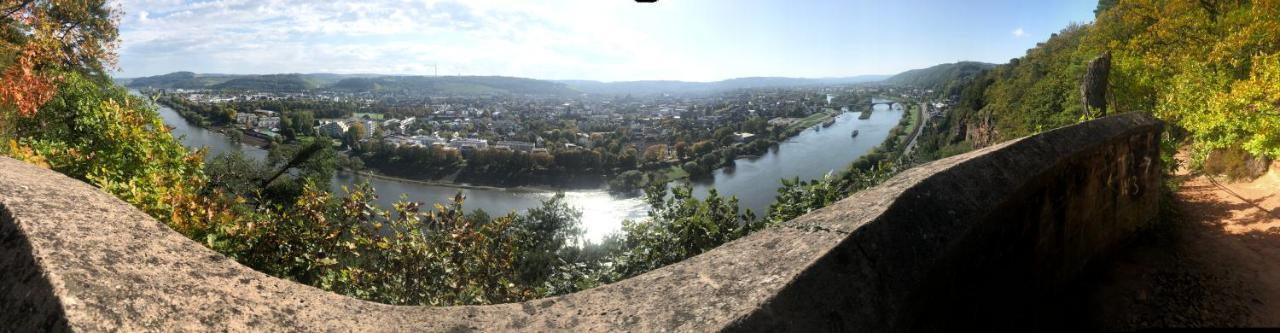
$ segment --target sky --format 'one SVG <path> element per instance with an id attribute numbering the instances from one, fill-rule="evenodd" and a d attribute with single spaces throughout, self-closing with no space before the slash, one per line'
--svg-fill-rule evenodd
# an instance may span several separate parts
<path id="1" fill-rule="evenodd" d="M 122 9 L 119 77 L 149 76 L 178 71 L 239 74 L 292 73 L 366 73 L 408 75 L 497 75 L 549 79 L 710 81 L 749 76 L 838 77 L 872 74 L 887 74 L 963 60 L 1005 63 L 1072 23 L 1092 22 L 1096 1 L 1084 0 L 805 0 L 659 0 L 655 3 L 637 3 L 632 0 L 471 0 L 459 1 L 437 0 L 118 0 Z"/>

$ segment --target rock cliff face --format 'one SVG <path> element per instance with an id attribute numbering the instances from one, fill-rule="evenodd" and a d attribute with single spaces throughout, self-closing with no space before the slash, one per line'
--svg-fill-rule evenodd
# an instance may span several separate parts
<path id="1" fill-rule="evenodd" d="M 980 115 L 978 121 L 964 124 L 965 140 L 969 142 L 976 148 L 986 147 L 998 142 L 999 134 L 993 125 L 991 116 L 988 112 Z"/>
<path id="2" fill-rule="evenodd" d="M 0 158 L 0 328 L 21 331 L 519 331 L 885 331 L 954 329 L 958 327 L 1029 328 L 1043 311 L 1036 301 L 1074 279 L 1081 269 L 1155 218 L 1160 193 L 1159 122 L 1143 114 L 1124 114 L 1050 131 L 919 166 L 823 209 L 729 243 L 688 260 L 623 281 L 577 293 L 514 304 L 447 307 L 390 306 L 357 300 L 255 272 L 182 236 L 125 203 L 82 182 L 11 159 Z"/>
<path id="3" fill-rule="evenodd" d="M 1111 56 L 1110 52 L 1104 52 L 1103 54 L 1091 60 L 1087 65 L 1087 69 L 1082 80 L 1081 87 L 1081 97 L 1085 114 L 1089 119 L 1107 115 L 1107 90 L 1109 86 L 1109 76 L 1111 65 Z"/>

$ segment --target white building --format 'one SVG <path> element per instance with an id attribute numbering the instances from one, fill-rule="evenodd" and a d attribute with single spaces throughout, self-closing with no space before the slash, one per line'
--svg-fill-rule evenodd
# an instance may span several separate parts
<path id="1" fill-rule="evenodd" d="M 526 152 L 530 152 L 536 147 L 534 143 L 519 141 L 499 141 L 495 143 L 495 147 L 507 147 L 515 151 Z"/>
<path id="2" fill-rule="evenodd" d="M 480 150 L 487 149 L 488 145 L 487 141 L 482 139 L 464 138 L 459 138 L 449 142 L 449 146 L 457 149 L 461 149 L 468 148 Z"/>
<path id="3" fill-rule="evenodd" d="M 340 121 L 324 121 L 319 127 L 319 133 L 331 137 L 336 138 L 340 138 L 346 133 L 348 129 L 348 125 L 344 122 Z"/>
<path id="4" fill-rule="evenodd" d="M 402 134 L 405 134 L 409 132 L 410 127 L 416 123 L 416 117 L 410 117 L 404 119 L 400 121 L 400 127 L 398 131 Z"/>
<path id="5" fill-rule="evenodd" d="M 361 139 L 370 139 L 373 135 L 377 128 L 379 128 L 379 122 L 372 120 L 367 120 L 363 122 L 364 131 Z"/>
<path id="6" fill-rule="evenodd" d="M 237 123 L 242 124 L 249 127 L 256 127 L 258 120 L 259 116 L 255 114 L 251 113 L 237 113 L 235 119 Z"/>
<path id="7" fill-rule="evenodd" d="M 417 135 L 411 137 L 412 141 L 417 145 L 421 146 L 428 147 L 435 145 L 444 145 L 448 143 L 445 139 L 439 137 L 434 135 Z"/>
<path id="8" fill-rule="evenodd" d="M 386 134 L 402 134 L 401 127 L 401 120 L 397 119 L 390 119 L 382 122 L 381 126 Z"/>
<path id="9" fill-rule="evenodd" d="M 259 117 L 256 126 L 257 128 L 266 129 L 270 129 L 277 128 L 280 122 L 280 117 Z"/>

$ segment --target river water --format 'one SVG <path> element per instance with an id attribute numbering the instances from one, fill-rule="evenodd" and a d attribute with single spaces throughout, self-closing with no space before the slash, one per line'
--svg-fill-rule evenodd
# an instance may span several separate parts
<path id="1" fill-rule="evenodd" d="M 902 111 L 880 104 L 870 119 L 858 120 L 858 113 L 846 112 L 837 117 L 835 123 L 828 127 L 818 125 L 780 144 L 760 157 L 738 159 L 734 166 L 716 170 L 710 178 L 693 183 L 695 197 L 704 197 L 712 187 L 722 196 L 737 195 L 742 208 L 754 210 L 757 216 L 763 216 L 768 206 L 776 196 L 776 190 L 782 178 L 798 177 L 803 180 L 817 179 L 834 170 L 841 170 L 884 140 L 890 130 L 900 119 Z M 462 188 L 398 181 L 339 172 L 330 184 L 332 190 L 340 194 L 342 187 L 366 181 L 376 189 L 379 203 L 385 207 L 405 196 L 410 200 L 428 203 L 449 201 L 459 191 L 466 196 L 464 208 L 468 210 L 483 209 L 493 217 L 538 206 L 544 200 L 553 196 L 552 192 L 522 189 Z M 644 218 L 648 208 L 641 198 L 625 198 L 612 195 L 604 190 L 570 190 L 564 192 L 568 204 L 583 211 L 582 222 L 588 240 L 598 241 L 608 234 L 619 230 L 622 220 Z M 165 123 L 173 128 L 172 133 L 188 147 L 208 147 L 210 156 L 238 149 L 251 157 L 264 160 L 267 151 L 250 145 L 234 144 L 223 134 L 201 128 L 189 123 L 172 109 L 159 105 L 159 112 Z M 860 134 L 855 138 L 850 135 L 855 128 Z"/>

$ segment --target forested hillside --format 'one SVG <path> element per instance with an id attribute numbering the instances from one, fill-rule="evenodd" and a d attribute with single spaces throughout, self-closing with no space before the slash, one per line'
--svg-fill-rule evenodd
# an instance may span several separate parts
<path id="1" fill-rule="evenodd" d="M 350 78 L 339 81 L 330 87 L 337 90 L 391 92 L 409 94 L 438 95 L 486 95 L 505 94 L 538 95 L 565 95 L 577 93 L 561 83 L 523 78 L 495 76 L 384 76 L 365 78 Z"/>
<path id="2" fill-rule="evenodd" d="M 884 83 L 911 86 L 933 90 L 941 96 L 947 96 L 958 94 L 965 85 L 984 71 L 993 68 L 995 64 L 965 61 L 955 63 L 943 64 L 921 69 L 910 70 L 893 76 L 885 80 Z"/>
<path id="3" fill-rule="evenodd" d="M 879 81 L 888 77 L 883 75 L 862 75 L 860 76 L 833 78 L 821 78 L 753 77 L 738 78 L 709 82 L 699 82 L 664 80 L 627 81 L 607 82 L 584 80 L 572 80 L 558 81 L 566 84 L 571 88 L 585 93 L 623 95 L 627 94 L 638 95 L 644 95 L 665 93 L 678 94 L 704 94 L 739 89 L 798 86 L 852 84 Z"/>
<path id="4" fill-rule="evenodd" d="M 564 95 L 580 93 L 566 87 L 564 83 L 523 78 L 495 76 L 398 76 L 363 74 L 274 74 L 252 75 L 202 74 L 188 72 L 176 72 L 162 75 L 125 79 L 123 83 L 132 88 L 205 89 L 244 90 L 275 92 L 298 92 L 319 89 L 331 89 L 352 92 L 376 92 L 447 96 L 493 95 L 508 94 L 531 95 Z"/>
<path id="5" fill-rule="evenodd" d="M 185 72 L 177 72 L 161 75 L 129 79 L 128 86 L 138 88 L 177 89 L 199 89 L 208 87 L 225 82 L 233 78 L 230 76 L 220 75 L 198 74 L 184 71 Z"/>
<path id="6" fill-rule="evenodd" d="M 287 92 L 304 91 L 316 88 L 319 86 L 302 75 L 298 74 L 275 74 L 273 75 L 259 75 L 239 77 L 225 81 L 225 82 L 209 86 L 209 88 L 231 90 L 265 91 L 266 92 Z"/>
<path id="7" fill-rule="evenodd" d="M 1026 55 L 978 76 L 960 92 L 960 105 L 923 141 L 924 149 L 937 157 L 1086 120 L 1079 87 L 1088 61 L 1109 51 L 1112 57 L 1108 112 L 1150 112 L 1180 130 L 1185 128 L 1194 156 L 1203 156 L 1211 149 L 1241 149 L 1256 156 L 1280 157 L 1280 1 L 1178 1 L 1164 0 L 1102 1 L 1098 6 L 1095 23 L 1069 26 L 1028 51 Z"/>

